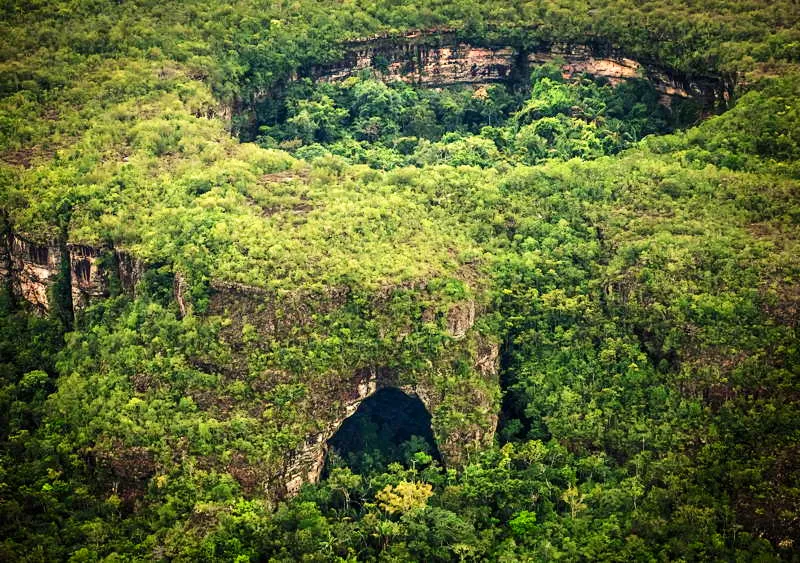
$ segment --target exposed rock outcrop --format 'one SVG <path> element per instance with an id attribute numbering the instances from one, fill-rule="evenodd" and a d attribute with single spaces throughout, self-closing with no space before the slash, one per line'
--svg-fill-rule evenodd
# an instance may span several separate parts
<path id="1" fill-rule="evenodd" d="M 475 84 L 518 80 L 528 75 L 532 67 L 551 62 L 558 62 L 566 79 L 583 73 L 608 79 L 613 84 L 639 77 L 650 81 L 662 95 L 662 103 L 669 105 L 674 98 L 694 98 L 707 108 L 727 101 L 735 85 L 719 76 L 690 76 L 651 61 L 640 63 L 618 49 L 592 47 L 588 45 L 551 44 L 532 49 L 527 49 L 511 45 L 477 45 L 462 41 L 454 31 L 415 31 L 400 35 L 377 36 L 346 42 L 344 58 L 333 64 L 315 67 L 311 72 L 311 78 L 325 82 L 340 81 L 369 68 L 386 81 L 399 80 L 424 86 L 444 86 L 458 84 Z"/>
<path id="2" fill-rule="evenodd" d="M 385 80 L 400 80 L 416 84 L 429 85 L 449 85 L 463 83 L 478 83 L 502 81 L 510 78 L 516 66 L 516 51 L 510 47 L 495 48 L 475 47 L 462 43 L 447 46 L 431 47 L 412 44 L 388 48 L 380 48 L 367 44 L 348 54 L 348 58 L 341 63 L 331 67 L 319 69 L 318 80 L 324 82 L 335 82 L 357 74 L 364 69 L 375 69 Z"/>
<path id="3" fill-rule="evenodd" d="M 9 232 L 3 237 L 0 264 L 0 277 L 18 297 L 30 303 L 41 313 L 47 313 L 51 307 L 51 291 L 62 272 L 69 272 L 69 287 L 72 306 L 77 310 L 83 308 L 95 299 L 108 296 L 110 289 L 110 276 L 116 276 L 121 290 L 132 294 L 144 270 L 142 262 L 126 252 L 108 247 L 99 247 L 77 244 L 60 244 L 54 241 L 47 244 L 38 244 L 17 233 Z"/>

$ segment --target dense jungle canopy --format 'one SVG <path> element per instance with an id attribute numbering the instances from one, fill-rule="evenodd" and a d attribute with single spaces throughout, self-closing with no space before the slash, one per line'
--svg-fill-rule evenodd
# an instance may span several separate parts
<path id="1" fill-rule="evenodd" d="M 0 561 L 798 561 L 800 553 L 800 4 L 791 0 L 578 0 L 294 1 L 2 0 L 0 9 Z M 399 45 L 419 29 L 435 49 L 445 34 L 460 45 L 557 54 L 520 75 L 480 84 L 433 85 L 385 79 L 390 60 L 374 56 L 369 67 L 335 82 L 314 79 L 367 37 Z M 643 74 L 621 82 L 565 69 L 559 55 L 573 46 L 656 69 L 686 83 L 715 79 L 728 88 L 710 104 L 665 95 Z"/>

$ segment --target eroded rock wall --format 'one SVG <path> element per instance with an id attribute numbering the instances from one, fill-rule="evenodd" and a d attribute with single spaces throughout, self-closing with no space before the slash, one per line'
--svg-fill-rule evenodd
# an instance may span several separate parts
<path id="1" fill-rule="evenodd" d="M 431 415 L 432 431 L 445 464 L 458 467 L 472 451 L 491 443 L 497 425 L 500 393 L 497 344 L 474 328 L 482 309 L 472 297 L 447 298 L 420 281 L 368 290 L 345 287 L 327 287 L 278 295 L 268 290 L 215 280 L 212 284 L 207 315 L 224 319 L 221 335 L 232 351 L 228 357 L 198 359 L 195 367 L 209 373 L 220 373 L 229 380 L 246 381 L 255 398 L 246 408 L 265 420 L 265 433 L 286 442 L 269 462 L 249 460 L 244 452 L 232 455 L 227 468 L 247 492 L 277 498 L 295 493 L 303 483 L 319 480 L 327 452 L 327 443 L 345 420 L 356 412 L 360 403 L 380 389 L 392 386 L 419 398 Z M 72 244 L 38 244 L 18 234 L 8 234 L 0 248 L 0 275 L 18 295 L 46 314 L 51 308 L 52 291 L 62 273 L 69 271 L 71 303 L 76 310 L 111 293 L 113 277 L 122 291 L 132 292 L 144 273 L 144 265 L 128 253 L 109 248 Z M 326 338 L 343 318 L 362 336 L 355 345 L 344 343 L 321 369 L 302 355 Z M 183 275 L 174 273 L 174 297 L 182 313 L 188 314 L 191 308 Z M 230 410 L 218 407 L 233 398 L 213 393 L 192 398 L 200 408 L 218 408 L 220 417 Z M 262 363 L 268 352 L 285 349 L 300 354 L 292 364 L 276 366 Z M 290 400 L 278 399 L 286 388 L 295 393 Z"/>
<path id="2" fill-rule="evenodd" d="M 58 245 L 37 245 L 13 234 L 8 234 L 4 242 L 6 259 L 3 269 L 0 273 L 9 284 L 16 295 L 32 304 L 39 312 L 47 312 L 49 305 L 49 290 L 60 270 L 62 258 L 61 251 Z"/>
<path id="3" fill-rule="evenodd" d="M 366 69 L 375 69 L 386 81 L 399 80 L 411 83 L 435 86 L 469 83 L 497 82 L 509 79 L 516 66 L 517 51 L 509 47 L 496 48 L 476 47 L 461 43 L 438 47 L 431 47 L 423 45 L 405 45 L 394 48 L 377 48 L 367 45 L 349 54 L 347 59 L 338 65 L 321 70 L 317 80 L 324 82 L 336 82 L 355 75 Z"/>
<path id="4" fill-rule="evenodd" d="M 144 270 L 142 262 L 126 252 L 110 248 L 76 244 L 60 244 L 55 241 L 45 244 L 36 243 L 17 233 L 8 233 L 3 237 L 0 264 L 0 277 L 17 296 L 33 305 L 41 313 L 47 313 L 51 307 L 51 290 L 60 273 L 69 271 L 70 281 L 69 285 L 72 306 L 76 310 L 83 308 L 93 300 L 109 295 L 110 275 L 117 276 L 122 290 L 132 294 Z"/>
<path id="5" fill-rule="evenodd" d="M 641 63 L 614 49 L 599 50 L 586 45 L 552 44 L 529 50 L 506 45 L 488 46 L 475 45 L 462 41 L 452 32 L 416 32 L 394 36 L 378 36 L 349 42 L 346 46 L 344 58 L 337 63 L 316 67 L 311 74 L 314 79 L 325 82 L 341 81 L 369 68 L 386 81 L 399 80 L 410 83 L 432 87 L 460 84 L 475 84 L 518 80 L 528 75 L 531 68 L 545 63 L 558 62 L 566 79 L 583 73 L 608 79 L 613 84 L 636 78 L 648 79 L 662 95 L 662 103 L 669 105 L 674 98 L 693 98 L 708 107 L 728 101 L 733 86 L 721 78 L 712 76 L 690 77 L 663 66 L 652 63 Z"/>

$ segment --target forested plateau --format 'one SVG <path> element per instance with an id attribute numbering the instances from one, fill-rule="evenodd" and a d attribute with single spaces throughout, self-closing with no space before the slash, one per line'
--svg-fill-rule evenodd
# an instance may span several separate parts
<path id="1" fill-rule="evenodd" d="M 792 0 L 647 1 L 611 0 L 260 1 L 2 0 L 0 15 L 0 561 L 800 561 L 800 4 Z"/>

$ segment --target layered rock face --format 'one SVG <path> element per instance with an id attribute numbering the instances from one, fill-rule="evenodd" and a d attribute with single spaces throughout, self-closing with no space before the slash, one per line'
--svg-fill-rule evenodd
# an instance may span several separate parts
<path id="1" fill-rule="evenodd" d="M 517 52 L 511 48 L 493 48 L 475 47 L 462 43 L 448 46 L 432 47 L 411 43 L 390 47 L 382 47 L 366 44 L 349 53 L 347 58 L 339 64 L 328 68 L 320 68 L 318 80 L 324 82 L 336 82 L 357 74 L 366 69 L 374 69 L 387 81 L 398 80 L 415 84 L 435 86 L 465 83 L 478 83 L 502 81 L 510 78 L 516 66 Z"/>
<path id="2" fill-rule="evenodd" d="M 479 46 L 460 41 L 453 32 L 414 32 L 397 36 L 378 36 L 350 42 L 346 46 L 345 57 L 337 63 L 312 69 L 312 77 L 323 82 L 340 81 L 367 69 L 375 71 L 378 76 L 388 81 L 397 80 L 430 87 L 460 84 L 476 84 L 517 80 L 526 76 L 532 67 L 556 61 L 561 66 L 564 77 L 568 79 L 583 73 L 607 79 L 613 84 L 636 78 L 647 79 L 662 95 L 662 103 L 669 106 L 674 98 L 694 98 L 707 107 L 727 101 L 733 86 L 718 77 L 687 77 L 668 68 L 653 64 L 642 64 L 618 51 L 599 52 L 586 45 L 555 44 L 532 50 L 519 49 L 509 45 Z"/>
<path id="3" fill-rule="evenodd" d="M 69 274 L 69 299 L 74 310 L 85 307 L 94 299 L 109 295 L 110 275 L 118 277 L 122 290 L 132 294 L 143 272 L 143 264 L 126 252 L 109 248 L 52 242 L 44 245 L 35 243 L 18 234 L 10 233 L 3 236 L 0 253 L 0 279 L 9 284 L 14 294 L 33 305 L 41 313 L 47 313 L 51 307 L 51 291 L 58 276 Z"/>

